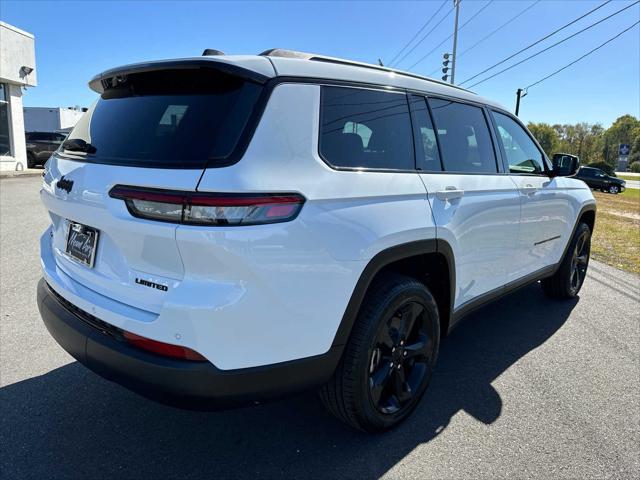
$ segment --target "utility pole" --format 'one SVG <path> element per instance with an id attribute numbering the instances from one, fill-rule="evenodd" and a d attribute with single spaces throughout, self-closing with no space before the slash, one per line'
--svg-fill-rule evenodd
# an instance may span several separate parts
<path id="1" fill-rule="evenodd" d="M 453 0 L 456 11 L 455 12 L 454 32 L 453 37 L 452 63 L 451 74 L 451 84 L 454 85 L 455 75 L 455 71 L 457 56 L 457 44 L 458 28 L 459 10 L 460 0 Z"/>
<path id="2" fill-rule="evenodd" d="M 520 107 L 520 103 L 522 97 L 523 99 L 527 94 L 523 89 L 519 88 L 518 87 L 516 94 L 516 100 L 515 115 L 518 116 Z"/>

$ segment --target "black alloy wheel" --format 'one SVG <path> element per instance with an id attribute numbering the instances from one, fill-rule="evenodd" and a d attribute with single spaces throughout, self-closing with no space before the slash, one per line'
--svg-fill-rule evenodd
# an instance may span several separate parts
<path id="1" fill-rule="evenodd" d="M 393 428 L 410 415 L 427 389 L 437 357 L 440 337 L 440 328 L 438 307 L 434 297 L 424 283 L 417 279 L 394 273 L 389 273 L 376 279 L 369 288 L 361 305 L 340 362 L 332 377 L 320 391 L 320 397 L 327 409 L 340 420 L 355 428 L 369 432 L 379 432 Z"/>
<path id="2" fill-rule="evenodd" d="M 369 391 L 371 400 L 376 409 L 384 414 L 395 414 L 410 403 L 416 393 L 420 391 L 420 387 L 430 370 L 433 352 L 433 332 L 426 314 L 425 306 L 413 299 L 404 303 L 382 324 L 375 339 L 370 358 L 369 379 Z"/>
<path id="3" fill-rule="evenodd" d="M 565 255 L 556 272 L 551 276 L 541 281 L 541 286 L 545 294 L 551 297 L 558 298 L 572 298 L 576 297 L 584 282 L 586 275 L 590 256 L 591 230 L 587 223 L 579 223 L 568 247 Z"/>
<path id="4" fill-rule="evenodd" d="M 571 262 L 571 268 L 569 280 L 569 285 L 570 291 L 574 296 L 580 289 L 586 276 L 590 253 L 590 232 L 588 231 L 582 231 L 577 240 L 573 252 Z"/>

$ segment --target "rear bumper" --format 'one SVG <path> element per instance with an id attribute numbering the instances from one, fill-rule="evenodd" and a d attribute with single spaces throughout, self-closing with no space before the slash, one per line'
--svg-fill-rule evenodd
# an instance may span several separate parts
<path id="1" fill-rule="evenodd" d="M 95 323 L 88 314 L 64 304 L 42 278 L 38 284 L 37 297 L 39 310 L 46 327 L 57 342 L 78 361 L 105 378 L 120 384 L 148 398 L 178 407 L 201 409 L 218 409 L 244 405 L 279 397 L 317 387 L 328 380 L 337 366 L 341 353 L 341 347 L 332 347 L 326 354 L 268 366 L 233 370 L 220 370 L 210 363 L 174 360 L 140 350 L 115 337 Z"/>

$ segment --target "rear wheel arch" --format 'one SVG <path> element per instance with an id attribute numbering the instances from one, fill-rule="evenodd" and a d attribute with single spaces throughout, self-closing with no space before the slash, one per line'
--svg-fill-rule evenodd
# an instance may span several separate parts
<path id="1" fill-rule="evenodd" d="M 367 265 L 360 276 L 352 294 L 333 342 L 333 346 L 345 345 L 349 338 L 357 316 L 363 301 L 367 293 L 375 283 L 390 274 L 400 274 L 414 278 L 422 283 L 431 291 L 435 298 L 438 306 L 440 321 L 440 331 L 442 336 L 446 335 L 449 328 L 455 289 L 455 262 L 452 249 L 446 241 L 433 239 L 411 242 L 391 247 L 376 254 Z"/>

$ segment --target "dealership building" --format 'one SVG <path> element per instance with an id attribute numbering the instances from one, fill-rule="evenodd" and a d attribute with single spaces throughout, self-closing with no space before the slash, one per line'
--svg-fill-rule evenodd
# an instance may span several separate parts
<path id="1" fill-rule="evenodd" d="M 22 97 L 28 87 L 35 87 L 37 83 L 35 59 L 35 40 L 33 35 L 6 23 L 0 21 L 0 170 L 22 170 L 27 168 L 25 137 Z"/>

